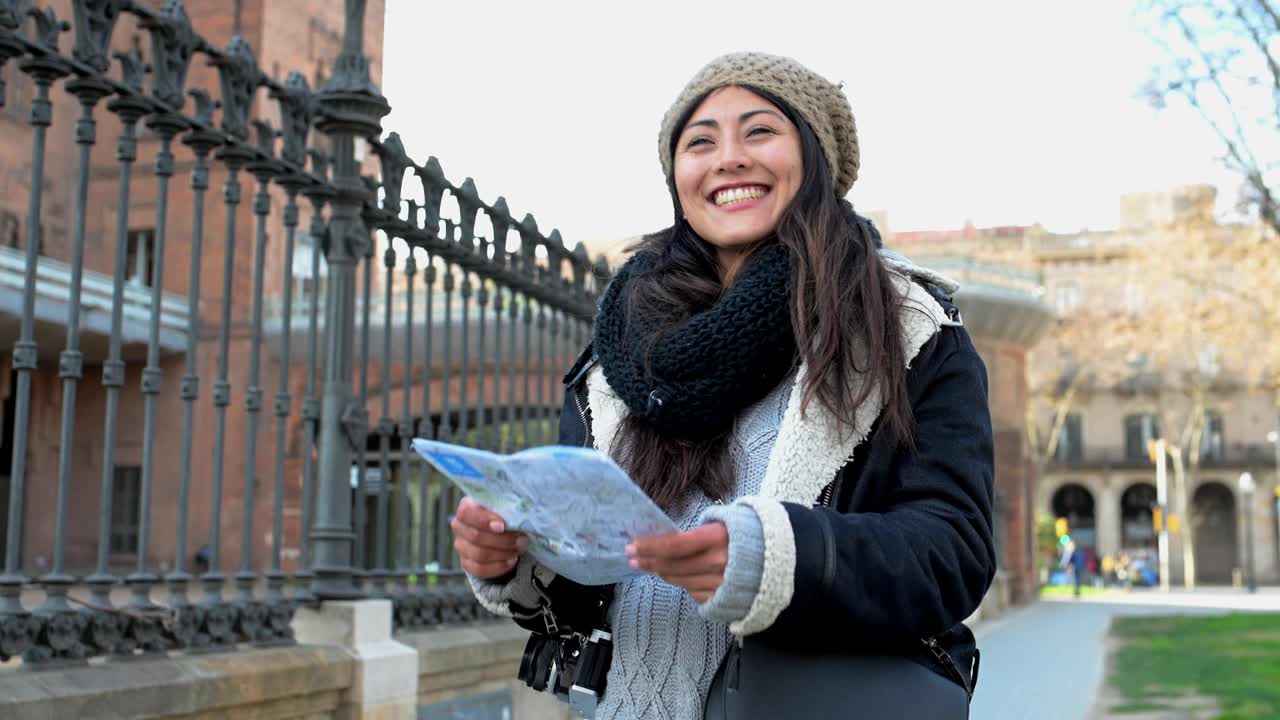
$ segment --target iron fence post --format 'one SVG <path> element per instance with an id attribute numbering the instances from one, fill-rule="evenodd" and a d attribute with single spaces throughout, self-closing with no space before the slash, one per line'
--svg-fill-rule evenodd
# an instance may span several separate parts
<path id="1" fill-rule="evenodd" d="M 349 475 L 354 443 L 348 421 L 359 413 L 352 392 L 353 367 L 355 265 L 370 239 L 360 213 L 368 197 L 354 152 L 356 137 L 367 138 L 381 133 L 380 119 L 390 111 L 389 105 L 369 76 L 368 62 L 363 53 L 365 0 L 345 0 L 344 43 L 333 73 L 317 94 L 320 116 L 317 128 L 332 138 L 335 197 L 331 204 L 330 236 L 326 249 L 331 281 L 326 298 L 326 329 L 322 416 L 319 443 L 319 472 L 314 525 L 311 530 L 314 594 L 321 599 L 359 598 L 363 593 L 353 584 L 351 501 Z"/>

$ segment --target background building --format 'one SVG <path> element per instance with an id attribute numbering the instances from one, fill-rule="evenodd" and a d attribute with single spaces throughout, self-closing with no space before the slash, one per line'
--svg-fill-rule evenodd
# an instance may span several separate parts
<path id="1" fill-rule="evenodd" d="M 1246 299 L 1253 290 L 1246 268 L 1250 243 L 1262 229 L 1248 225 L 1225 225 L 1212 220 L 1213 188 L 1197 186 L 1170 192 L 1129 194 L 1121 198 L 1121 228 L 1056 235 L 1036 225 L 893 234 L 892 244 L 910 255 L 981 258 L 1034 274 L 1058 318 L 1055 329 L 1027 360 L 1028 396 L 1023 419 L 1029 463 L 1038 471 L 1035 510 L 1045 518 L 1067 518 L 1071 538 L 1098 556 L 1145 558 L 1154 566 L 1156 537 L 1152 514 L 1156 501 L 1155 469 L 1149 449 L 1151 441 L 1164 437 L 1178 456 L 1169 458 L 1170 576 L 1174 584 L 1240 582 L 1247 566 L 1249 534 L 1258 581 L 1280 582 L 1280 529 L 1275 508 L 1277 404 L 1273 381 L 1275 351 L 1264 309 Z M 1247 471 L 1258 486 L 1248 495 L 1240 489 L 1240 476 Z"/>

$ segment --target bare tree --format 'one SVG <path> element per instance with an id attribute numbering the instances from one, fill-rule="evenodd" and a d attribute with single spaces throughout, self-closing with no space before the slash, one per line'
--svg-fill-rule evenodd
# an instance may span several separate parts
<path id="1" fill-rule="evenodd" d="M 1179 531 L 1183 553 L 1185 585 L 1195 585 L 1194 536 L 1196 520 L 1191 513 L 1189 491 L 1196 483 L 1201 466 L 1209 410 L 1230 401 L 1226 388 L 1253 389 L 1276 378 L 1278 354 L 1276 339 L 1272 338 L 1280 280 L 1274 272 L 1274 244 L 1265 243 L 1260 227 L 1218 225 L 1209 213 L 1191 213 L 1154 231 L 1133 258 L 1134 276 L 1146 285 L 1145 292 L 1159 302 L 1144 318 L 1145 332 L 1139 337 L 1149 362 L 1146 369 L 1156 380 L 1139 387 L 1150 396 L 1164 430 L 1173 471 L 1172 510 L 1185 520 Z"/>
<path id="2" fill-rule="evenodd" d="M 1168 62 L 1155 70 L 1142 92 L 1157 109 L 1184 103 L 1199 114 L 1224 145 L 1224 163 L 1242 177 L 1240 208 L 1254 211 L 1275 233 L 1280 234 L 1280 112 L 1280 3 L 1275 0 L 1147 0 L 1139 10 L 1150 35 L 1167 52 Z"/>

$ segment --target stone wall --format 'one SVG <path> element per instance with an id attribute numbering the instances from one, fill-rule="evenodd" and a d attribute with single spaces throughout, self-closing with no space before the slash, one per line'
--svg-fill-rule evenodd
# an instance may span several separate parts
<path id="1" fill-rule="evenodd" d="M 333 603 L 317 611 L 302 610 L 294 623 L 300 637 L 316 638 L 324 643 L 206 655 L 177 656 L 125 662 L 97 661 L 88 666 L 34 672 L 0 666 L 0 716 L 6 720 L 126 720 L 162 718 L 173 720 L 300 720 L 377 718 L 381 720 L 410 720 L 415 712 L 413 701 L 397 702 L 397 696 L 415 697 L 418 717 L 455 717 L 453 708 L 481 703 L 509 704 L 516 720 L 570 720 L 568 705 L 545 694 L 532 692 L 515 678 L 528 633 L 507 620 L 390 636 L 390 603 L 376 600 L 353 603 Z"/>
<path id="2" fill-rule="evenodd" d="M 418 692 L 418 706 L 437 706 L 460 698 L 509 690 L 512 699 L 513 717 L 519 720 L 567 720 L 571 717 L 566 704 L 546 694 L 533 692 L 516 679 L 521 656 L 529 633 L 507 620 L 466 627 L 445 629 L 400 636 L 398 640 L 417 649 L 420 657 Z"/>
<path id="3" fill-rule="evenodd" d="M 344 694 L 352 683 L 354 661 L 343 649 L 329 646 L 296 646 L 212 655 L 98 663 L 85 667 L 35 672 L 15 669 L 0 671 L 0 716 L 9 720 L 62 720 L 70 718 L 112 720 L 131 720 L 147 718 L 170 718 L 176 720 L 209 720 L 227 718 L 273 720 L 336 718 Z"/>

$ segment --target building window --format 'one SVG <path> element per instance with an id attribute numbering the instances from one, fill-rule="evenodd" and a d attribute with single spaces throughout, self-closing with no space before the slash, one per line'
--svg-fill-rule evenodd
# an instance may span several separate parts
<path id="1" fill-rule="evenodd" d="M 149 229 L 131 230 L 127 238 L 126 277 L 129 282 L 136 285 L 151 286 L 153 282 L 154 272 L 155 239 L 153 230 Z"/>
<path id="2" fill-rule="evenodd" d="M 1124 418 L 1125 444 L 1125 456 L 1128 461 L 1143 461 L 1149 458 L 1148 448 L 1150 443 L 1160 437 L 1160 430 L 1158 418 L 1153 414 L 1147 413 L 1129 415 Z"/>
<path id="3" fill-rule="evenodd" d="M 1211 410 L 1206 412 L 1204 417 L 1200 447 L 1200 455 L 1201 461 L 1223 461 L 1225 452 L 1225 445 L 1224 424 L 1222 416 L 1219 412 Z"/>
<path id="4" fill-rule="evenodd" d="M 312 288 L 316 287 L 322 305 L 325 288 L 325 282 L 327 275 L 327 263 L 314 239 L 308 233 L 298 232 L 291 271 L 293 286 L 293 305 L 296 310 L 309 311 Z M 319 253 L 318 276 L 313 276 L 313 262 Z"/>
<path id="5" fill-rule="evenodd" d="M 1054 458 L 1058 462 L 1078 462 L 1083 459 L 1084 447 L 1082 417 L 1077 414 L 1070 414 L 1065 417 L 1060 432 Z"/>
<path id="6" fill-rule="evenodd" d="M 1074 311 L 1080 304 L 1080 290 L 1078 286 L 1073 283 L 1062 283 L 1056 287 L 1054 295 L 1054 305 L 1059 315 L 1067 315 Z"/>
<path id="7" fill-rule="evenodd" d="M 16 211 L 0 209 L 0 245 L 17 250 L 25 250 L 27 243 L 26 231 Z M 37 253 L 43 255 L 43 222 L 36 227 L 36 241 Z"/>
<path id="8" fill-rule="evenodd" d="M 21 247 L 21 241 L 20 237 L 21 225 L 20 221 L 16 212 L 4 209 L 0 209 L 0 245 L 10 248 L 17 249 Z"/>
<path id="9" fill-rule="evenodd" d="M 138 551 L 139 529 L 139 510 L 141 475 L 141 468 L 137 466 L 116 466 L 113 473 L 112 504 L 109 545 L 111 553 L 134 554 Z"/>

